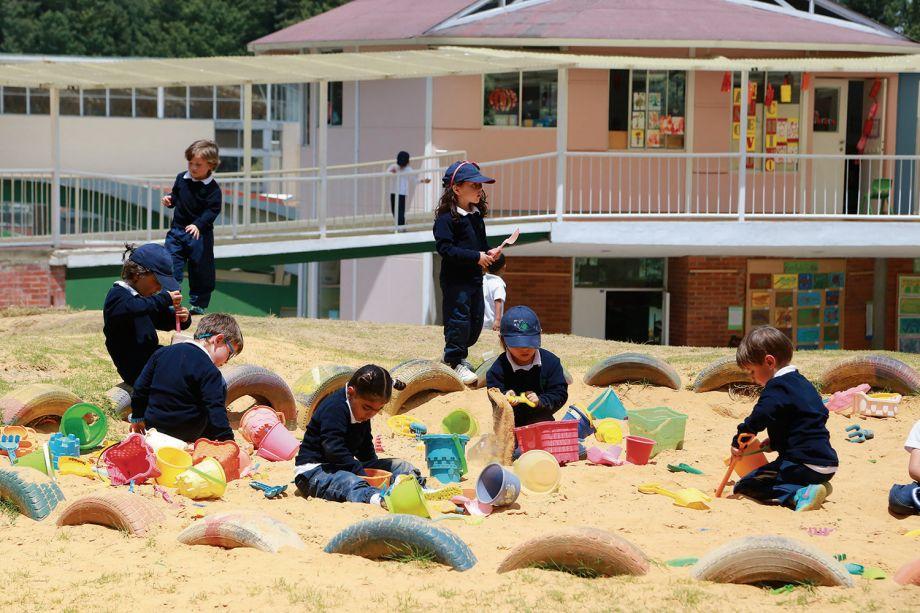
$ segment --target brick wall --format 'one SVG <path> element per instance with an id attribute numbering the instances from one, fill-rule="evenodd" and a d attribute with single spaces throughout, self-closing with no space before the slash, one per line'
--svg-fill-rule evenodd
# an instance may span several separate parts
<path id="1" fill-rule="evenodd" d="M 65 266 L 49 266 L 50 253 L 45 251 L 5 251 L 0 258 L 0 308 L 15 306 L 34 307 L 65 306 Z"/>
<path id="2" fill-rule="evenodd" d="M 537 314 L 540 319 L 543 331 L 549 333 L 570 333 L 572 328 L 571 315 L 573 278 L 572 259 L 565 257 L 507 257 L 506 271 L 503 277 L 507 285 L 507 306 L 524 305 L 531 307 Z"/>
<path id="3" fill-rule="evenodd" d="M 899 291 L 898 282 L 898 276 L 902 274 L 914 274 L 914 263 L 912 259 L 887 259 L 887 272 L 885 306 L 886 305 L 885 348 L 889 350 L 897 350 L 897 329 L 898 295 Z"/>
<path id="4" fill-rule="evenodd" d="M 854 258 L 846 260 L 846 274 L 844 296 L 843 331 L 842 344 L 843 349 L 854 350 L 865 350 L 871 348 L 871 341 L 866 338 L 866 303 L 873 301 L 874 285 L 874 258 Z"/>
<path id="5" fill-rule="evenodd" d="M 671 317 L 670 340 L 672 345 L 725 347 L 733 335 L 741 335 L 740 331 L 728 330 L 728 307 L 745 305 L 747 257 L 709 257 L 691 256 L 668 259 L 668 290 L 671 295 Z"/>

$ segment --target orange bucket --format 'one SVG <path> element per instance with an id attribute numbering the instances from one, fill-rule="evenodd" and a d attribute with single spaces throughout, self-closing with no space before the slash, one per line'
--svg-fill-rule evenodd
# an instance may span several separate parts
<path id="1" fill-rule="evenodd" d="M 747 446 L 744 451 L 745 455 L 741 456 L 736 463 L 734 469 L 739 478 L 744 476 L 768 463 L 766 456 L 761 450 L 762 446 L 761 442 L 755 438 Z M 729 458 L 724 461 L 726 466 L 730 465 L 731 459 Z"/>

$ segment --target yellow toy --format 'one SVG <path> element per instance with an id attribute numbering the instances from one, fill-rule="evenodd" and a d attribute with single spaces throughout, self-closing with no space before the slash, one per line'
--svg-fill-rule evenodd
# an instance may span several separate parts
<path id="1" fill-rule="evenodd" d="M 91 460 L 80 458 L 63 456 L 58 459 L 58 473 L 64 475 L 68 474 L 93 479 L 97 478 L 94 469 L 94 465 Z"/>
<path id="2" fill-rule="evenodd" d="M 425 434 L 427 431 L 427 426 L 419 420 L 410 418 L 408 415 L 395 415 L 388 418 L 386 423 L 393 433 L 401 436 L 410 437 L 414 437 L 418 434 Z M 415 424 L 415 428 L 412 428 L 413 424 Z"/>
<path id="3" fill-rule="evenodd" d="M 516 401 L 519 403 L 524 404 L 532 408 L 536 408 L 536 404 L 532 402 L 523 394 L 517 396 L 509 396 L 509 400 Z"/>

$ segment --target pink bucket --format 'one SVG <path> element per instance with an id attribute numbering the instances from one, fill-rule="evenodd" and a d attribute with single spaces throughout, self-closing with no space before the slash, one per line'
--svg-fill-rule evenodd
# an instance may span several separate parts
<path id="1" fill-rule="evenodd" d="M 253 407 L 244 413 L 240 421 L 240 429 L 244 438 L 255 446 L 259 447 L 263 438 L 274 425 L 279 424 L 284 424 L 284 415 L 268 407 L 259 405 Z"/>
<path id="2" fill-rule="evenodd" d="M 287 428 L 283 424 L 279 423 L 272 427 L 262 439 L 257 455 L 271 461 L 286 461 L 294 458 L 298 450 L 300 443 Z"/>

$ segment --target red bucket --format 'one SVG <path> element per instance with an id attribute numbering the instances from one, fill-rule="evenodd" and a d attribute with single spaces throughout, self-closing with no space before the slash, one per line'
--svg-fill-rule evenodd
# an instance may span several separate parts
<path id="1" fill-rule="evenodd" d="M 519 446 L 523 453 L 536 449 L 543 450 L 553 455 L 561 465 L 579 460 L 578 422 L 573 420 L 551 421 L 515 428 L 515 432 Z"/>
<path id="2" fill-rule="evenodd" d="M 630 463 L 636 465 L 643 465 L 647 464 L 656 441 L 652 439 L 644 437 L 630 435 L 625 437 L 626 445 L 626 460 Z"/>

